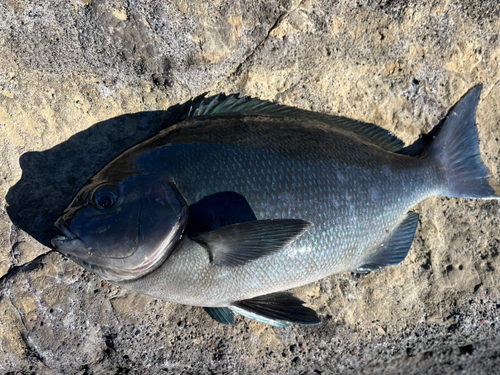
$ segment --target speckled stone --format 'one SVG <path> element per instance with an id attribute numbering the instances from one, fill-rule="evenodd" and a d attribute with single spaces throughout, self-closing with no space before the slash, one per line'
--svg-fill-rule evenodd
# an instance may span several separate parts
<path id="1" fill-rule="evenodd" d="M 296 294 L 317 310 L 324 322 L 319 326 L 280 329 L 240 318 L 234 326 L 219 325 L 199 308 L 178 305 L 131 293 L 99 279 L 50 249 L 50 238 L 57 232 L 52 224 L 85 181 L 122 151 L 180 119 L 192 103 L 187 101 L 202 94 L 239 93 L 298 107 L 377 123 L 409 144 L 432 129 L 458 99 L 477 83 L 485 85 L 477 111 L 481 156 L 494 175 L 500 178 L 500 63 L 500 4 L 492 0 L 374 1 L 283 1 L 198 2 L 178 0 L 159 2 L 113 0 L 31 1 L 0 0 L 0 373 L 74 374 L 167 373 L 393 374 L 494 373 L 498 366 L 500 280 L 500 202 L 431 197 L 415 208 L 421 218 L 415 241 L 406 260 L 399 266 L 366 275 L 341 274 L 295 290 Z"/>

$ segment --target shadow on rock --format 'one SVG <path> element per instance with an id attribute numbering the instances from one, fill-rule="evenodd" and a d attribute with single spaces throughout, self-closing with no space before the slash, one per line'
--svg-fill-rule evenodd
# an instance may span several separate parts
<path id="1" fill-rule="evenodd" d="M 14 225 L 22 229 L 45 246 L 52 247 L 50 241 L 53 236 L 60 233 L 53 224 L 87 180 L 126 149 L 154 135 L 160 131 L 184 119 L 190 107 L 202 101 L 203 95 L 183 104 L 174 106 L 165 111 L 141 112 L 119 116 L 96 124 L 86 130 L 76 134 L 64 142 L 46 151 L 25 153 L 20 158 L 20 165 L 22 169 L 22 179 L 10 189 L 6 198 L 8 205 L 7 212 Z"/>

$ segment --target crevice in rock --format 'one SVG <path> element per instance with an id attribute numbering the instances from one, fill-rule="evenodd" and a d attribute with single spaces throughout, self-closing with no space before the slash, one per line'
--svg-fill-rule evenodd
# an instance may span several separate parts
<path id="1" fill-rule="evenodd" d="M 269 38 L 273 30 L 275 30 L 289 15 L 289 14 L 298 9 L 304 0 L 300 0 L 295 7 L 292 8 L 281 14 L 270 28 L 268 31 L 266 36 L 254 47 L 250 53 L 246 55 L 240 63 L 225 77 L 214 86 L 218 86 L 220 82 L 226 80 L 232 76 L 236 75 L 241 69 L 246 62 Z"/>
<path id="2" fill-rule="evenodd" d="M 13 266 L 18 266 L 19 263 L 14 251 L 15 243 L 14 239 L 16 234 L 16 228 L 14 224 L 10 222 L 9 229 L 8 237 L 9 243 L 9 247 L 10 251 L 8 252 L 8 256 Z"/>
<path id="3" fill-rule="evenodd" d="M 29 331 L 25 323 L 23 315 L 17 307 L 12 300 L 10 293 L 4 292 L 4 295 L 8 298 L 11 305 L 16 312 L 22 325 L 24 329 L 24 332 L 20 332 L 20 335 L 26 346 L 27 351 L 26 356 L 35 358 L 37 360 L 44 366 L 51 371 L 53 371 L 51 367 L 50 368 L 43 357 L 38 351 L 35 345 L 34 346 L 28 335 Z M 21 266 L 16 268 L 22 268 Z"/>
<path id="4" fill-rule="evenodd" d="M 34 269 L 40 262 L 44 257 L 56 251 L 54 250 L 49 250 L 49 251 L 38 256 L 29 262 L 22 264 L 24 265 L 17 266 L 13 266 L 8 270 L 6 274 L 1 277 L 0 278 L 0 285 L 4 285 L 6 280 L 12 276 L 16 275 L 20 270 L 24 271 L 28 271 Z"/>

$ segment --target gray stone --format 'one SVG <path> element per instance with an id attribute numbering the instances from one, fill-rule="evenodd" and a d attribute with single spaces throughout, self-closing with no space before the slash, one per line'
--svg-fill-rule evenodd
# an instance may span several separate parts
<path id="1" fill-rule="evenodd" d="M 52 224 L 86 180 L 122 151 L 181 119 L 201 94 L 240 93 L 299 107 L 376 123 L 410 143 L 433 128 L 468 89 L 481 82 L 484 87 L 477 114 L 481 154 L 494 175 L 500 179 L 500 66 L 500 4 L 494 0 L 371 1 L 250 1 L 229 2 L 85 0 L 51 1 L 0 0 L 0 372 L 5 373 L 171 373 L 390 374 L 495 373 L 499 361 L 500 257 L 500 202 L 431 198 L 416 207 L 421 219 L 413 247 L 404 263 L 367 275 L 339 274 L 299 289 L 295 292 L 318 312 L 324 321 L 320 326 L 279 329 L 241 318 L 231 327 L 215 322 L 200 308 L 177 305 L 128 292 L 105 282 L 50 249 L 50 239 L 57 231 Z"/>

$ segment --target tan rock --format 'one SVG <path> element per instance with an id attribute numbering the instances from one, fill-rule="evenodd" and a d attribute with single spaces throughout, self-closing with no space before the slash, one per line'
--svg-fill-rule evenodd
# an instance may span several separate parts
<path id="1" fill-rule="evenodd" d="M 432 129 L 467 90 L 481 82 L 484 86 L 477 114 L 481 155 L 493 174 L 500 179 L 500 84 L 500 9 L 496 1 L 435 0 L 428 2 L 330 2 L 321 0 L 293 1 L 196 2 L 180 0 L 157 2 L 140 1 L 132 5 L 124 1 L 31 2 L 6 0 L 0 8 L 0 241 L 0 372 L 73 373 L 161 372 L 237 373 L 426 373 L 493 373 L 497 360 L 500 261 L 499 248 L 500 207 L 498 201 L 432 198 L 417 206 L 421 221 L 410 254 L 401 265 L 367 275 L 342 274 L 299 289 L 296 293 L 318 311 L 325 323 L 317 327 L 278 329 L 241 319 L 231 328 L 214 322 L 199 308 L 176 305 L 126 292 L 97 278 L 54 252 L 48 253 L 55 220 L 82 184 L 116 155 L 177 120 L 180 112 L 158 112 L 206 92 L 210 94 L 238 92 L 299 107 L 380 124 L 409 144 Z"/>

